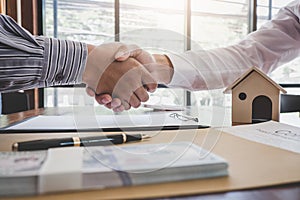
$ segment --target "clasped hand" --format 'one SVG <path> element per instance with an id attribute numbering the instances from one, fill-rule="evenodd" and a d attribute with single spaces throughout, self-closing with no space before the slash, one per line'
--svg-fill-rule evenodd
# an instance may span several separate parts
<path id="1" fill-rule="evenodd" d="M 126 45 L 119 43 L 110 43 L 101 45 L 93 49 L 89 54 L 85 70 L 83 76 L 83 81 L 87 86 L 87 93 L 91 96 L 95 96 L 96 101 L 100 104 L 103 104 L 107 107 L 112 109 L 117 112 L 130 109 L 132 107 L 136 108 L 140 106 L 141 102 L 146 102 L 149 98 L 148 92 L 154 92 L 157 87 L 157 83 L 150 73 L 145 69 L 144 65 L 151 65 L 154 61 L 153 57 L 148 53 L 142 50 L 135 45 Z"/>

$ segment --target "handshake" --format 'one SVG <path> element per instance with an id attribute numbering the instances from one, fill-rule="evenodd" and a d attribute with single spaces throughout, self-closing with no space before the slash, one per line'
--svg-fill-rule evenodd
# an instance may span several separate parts
<path id="1" fill-rule="evenodd" d="M 108 108 L 116 112 L 121 112 L 125 110 L 129 110 L 132 107 L 136 108 L 140 106 L 142 102 L 146 102 L 149 98 L 148 92 L 155 92 L 158 83 L 168 84 L 171 80 L 173 75 L 173 68 L 171 63 L 168 58 L 164 55 L 155 54 L 153 55 L 135 45 L 127 45 L 115 42 L 116 43 L 111 43 L 103 44 L 97 47 L 92 45 L 88 45 L 88 51 L 89 51 L 86 65 L 83 73 L 82 82 L 86 84 L 86 88 L 87 94 L 94 97 L 99 104 L 104 105 Z"/>

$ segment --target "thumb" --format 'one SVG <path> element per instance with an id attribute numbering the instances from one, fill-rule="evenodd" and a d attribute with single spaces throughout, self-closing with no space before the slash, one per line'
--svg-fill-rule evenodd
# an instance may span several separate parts
<path id="1" fill-rule="evenodd" d="M 156 89 L 158 85 L 157 82 L 151 74 L 144 68 L 142 68 L 142 82 L 144 86 L 147 90 L 147 91 L 152 93 L 155 92 Z"/>
<path id="2" fill-rule="evenodd" d="M 95 90 L 88 86 L 86 88 L 86 92 L 89 96 L 94 97 L 96 93 Z"/>
<path id="3" fill-rule="evenodd" d="M 131 51 L 134 50 L 134 46 L 132 45 L 121 45 L 118 49 L 116 53 L 115 54 L 115 59 L 118 61 L 124 61 L 128 59 L 130 56 L 131 58 Z"/>
<path id="4" fill-rule="evenodd" d="M 154 63 L 155 61 L 154 57 L 149 53 L 138 46 L 133 44 L 134 45 L 122 45 L 117 51 L 115 55 L 115 59 L 118 61 L 124 61 L 128 59 L 130 57 L 134 58 L 142 64 L 145 64 Z"/>
<path id="5" fill-rule="evenodd" d="M 124 49 L 119 49 L 115 55 L 115 59 L 118 61 L 124 61 L 126 60 L 130 57 L 130 53 L 128 49 L 127 51 L 124 47 Z"/>

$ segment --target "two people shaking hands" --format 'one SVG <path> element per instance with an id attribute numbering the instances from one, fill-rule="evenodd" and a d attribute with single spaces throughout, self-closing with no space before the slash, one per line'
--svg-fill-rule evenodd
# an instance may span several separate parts
<path id="1" fill-rule="evenodd" d="M 88 44 L 88 55 L 84 73 L 83 71 L 82 81 L 87 86 L 86 91 L 90 96 L 94 96 L 97 102 L 117 112 L 130 109 L 132 107 L 136 108 L 140 106 L 141 102 L 146 102 L 149 98 L 148 92 L 153 92 L 156 90 L 158 83 L 167 84 L 172 80 L 173 70 L 172 64 L 166 55 L 151 54 L 135 45 L 128 45 L 120 43 L 107 43 L 96 47 Z"/>
<path id="2" fill-rule="evenodd" d="M 96 99 L 100 104 L 104 104 L 108 107 L 118 111 L 126 110 L 131 107 L 137 107 L 149 98 L 147 92 L 153 92 L 159 83 L 165 84 L 171 87 L 178 87 L 190 90 L 202 90 L 224 88 L 234 81 L 252 66 L 256 66 L 268 74 L 276 69 L 280 66 L 300 56 L 300 0 L 294 0 L 280 10 L 272 19 L 261 26 L 257 31 L 253 32 L 237 43 L 233 45 L 225 47 L 207 50 L 189 51 L 178 54 L 171 53 L 166 55 L 150 54 L 134 45 L 111 44 L 110 49 L 112 53 L 111 58 L 107 63 L 113 63 L 106 69 L 98 82 L 93 81 L 99 85 L 91 85 L 90 82 L 85 80 L 87 76 L 83 75 L 83 81 L 88 85 L 88 93 L 92 95 L 96 95 Z M 101 55 L 101 45 L 96 51 L 95 55 Z M 91 66 L 88 58 L 86 70 Z M 90 56 L 92 61 L 93 54 L 93 52 Z M 103 58 L 109 58 L 109 54 Z"/>
<path id="3" fill-rule="evenodd" d="M 143 102 L 147 101 L 149 97 L 148 92 L 154 92 L 158 83 L 165 84 L 169 87 L 176 87 L 192 90 L 199 90 L 223 88 L 230 84 L 252 66 L 256 66 L 267 74 L 273 71 L 278 67 L 300 56 L 300 0 L 294 0 L 284 7 L 269 21 L 237 43 L 230 46 L 207 50 L 189 51 L 178 54 L 172 53 L 165 55 L 151 54 L 135 45 L 116 43 L 108 43 L 97 46 L 75 41 L 63 40 L 41 36 L 34 36 L 29 33 L 8 16 L 0 14 L 0 92 L 6 92 L 32 88 L 83 83 L 87 86 L 86 90 L 89 95 L 95 97 L 98 103 L 118 112 L 139 106 Z"/>
<path id="4" fill-rule="evenodd" d="M 167 74 L 156 72 L 157 65 L 160 60 L 161 55 L 154 56 L 134 45 L 129 45 L 116 42 L 112 43 L 106 43 L 96 46 L 76 41 L 64 40 L 42 36 L 34 36 L 17 24 L 13 19 L 8 16 L 0 14 L 0 93 L 33 88 L 38 88 L 52 86 L 85 83 L 87 87 L 86 91 L 90 96 L 94 96 L 98 102 L 115 111 L 121 111 L 130 109 L 132 107 L 137 107 L 143 102 L 147 101 L 149 97 L 148 92 L 154 92 L 157 87 L 157 82 L 162 81 L 172 74 L 172 67 L 162 64 L 163 67 L 168 67 L 166 71 Z"/>

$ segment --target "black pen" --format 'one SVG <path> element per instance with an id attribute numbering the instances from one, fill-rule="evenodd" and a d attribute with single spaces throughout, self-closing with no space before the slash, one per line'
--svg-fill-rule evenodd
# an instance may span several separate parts
<path id="1" fill-rule="evenodd" d="M 98 136 L 86 137 L 78 137 L 63 138 L 49 139 L 37 140 L 27 141 L 15 143 L 12 146 L 12 150 L 15 151 L 22 151 L 41 150 L 45 150 L 51 148 L 59 147 L 84 146 L 105 146 L 109 145 L 126 143 L 128 142 L 139 141 L 150 138 L 151 137 L 145 134 L 128 134 L 122 133 L 120 134 L 115 134 Z"/>

